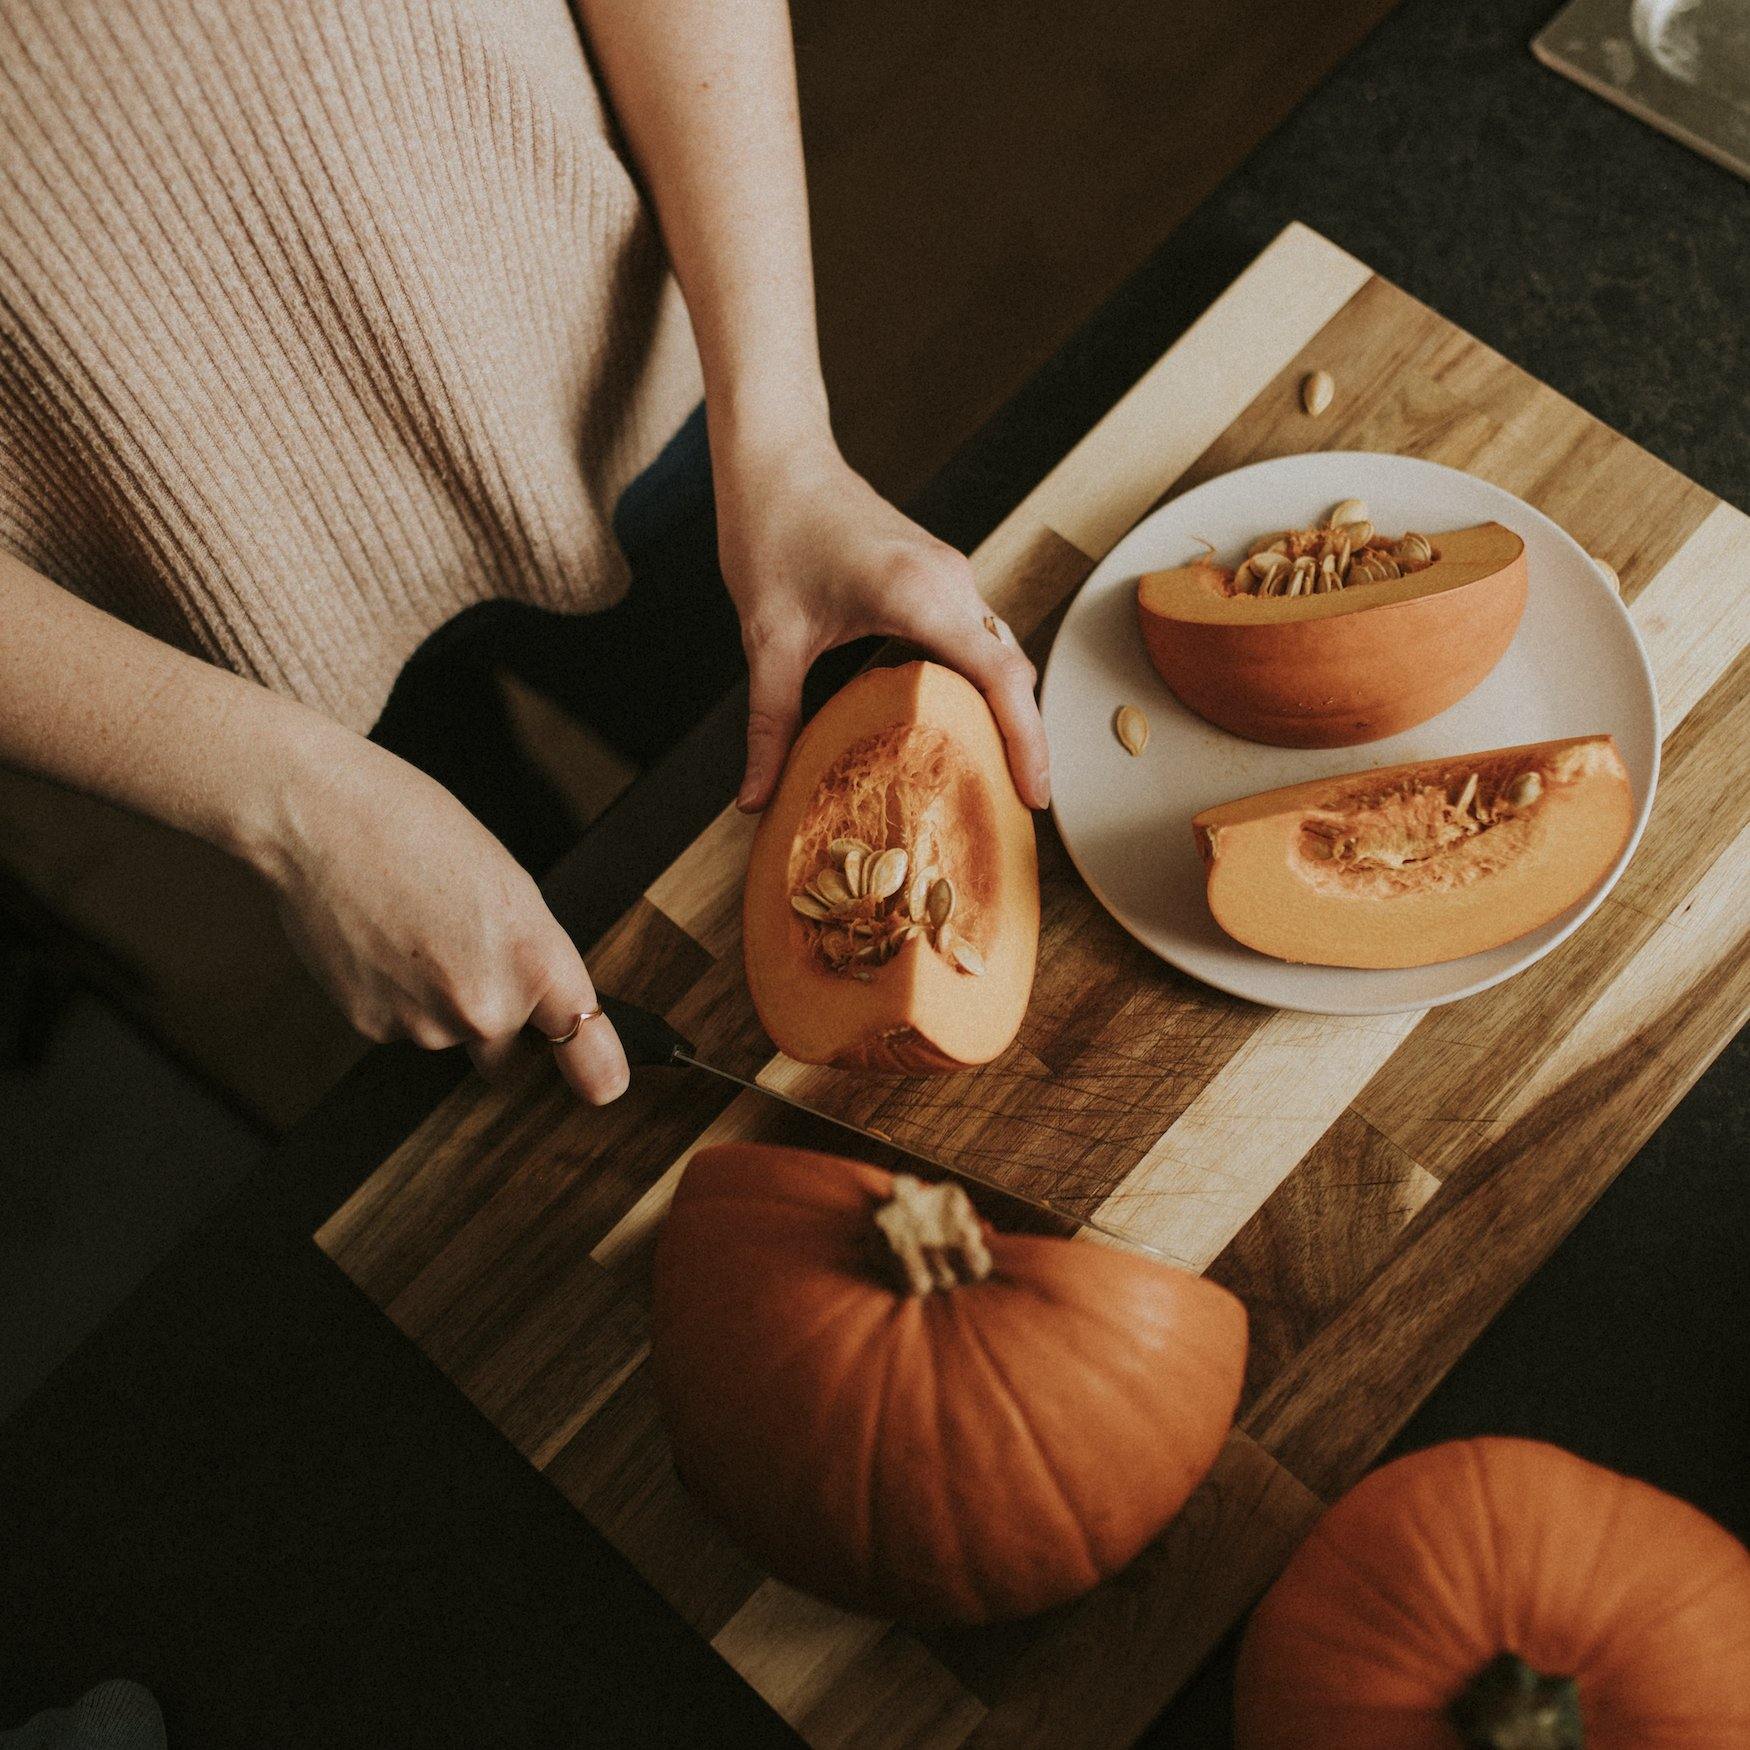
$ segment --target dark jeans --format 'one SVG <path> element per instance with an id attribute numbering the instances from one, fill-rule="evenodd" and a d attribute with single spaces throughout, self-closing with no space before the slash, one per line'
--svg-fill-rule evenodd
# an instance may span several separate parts
<path id="1" fill-rule="evenodd" d="M 567 849 L 575 832 L 567 806 L 521 752 L 494 671 L 505 669 L 594 729 L 614 749 L 641 766 L 650 764 L 678 740 L 744 672 L 736 617 L 718 570 L 714 507 L 702 407 L 692 414 L 657 458 L 623 493 L 612 520 L 633 571 L 632 586 L 622 603 L 597 615 L 558 615 L 512 602 L 485 602 L 461 614 L 428 638 L 404 668 L 371 737 L 445 784 L 530 870 L 540 873 Z"/>

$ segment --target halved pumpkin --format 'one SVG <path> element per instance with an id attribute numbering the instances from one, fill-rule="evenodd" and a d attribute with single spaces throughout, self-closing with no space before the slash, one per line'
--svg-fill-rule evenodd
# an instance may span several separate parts
<path id="1" fill-rule="evenodd" d="M 1421 723 L 1465 696 L 1487 676 L 1510 645 L 1525 606 L 1527 586 L 1523 540 L 1507 527 L 1493 522 L 1427 537 L 1433 561 L 1408 575 L 1305 595 L 1259 595 L 1235 584 L 1235 572 L 1207 561 L 1143 575 L 1138 584 L 1138 618 L 1151 663 L 1181 702 L 1208 721 L 1250 740 L 1290 747 L 1339 747 L 1376 740 Z"/>
<path id="2" fill-rule="evenodd" d="M 1501 945 L 1545 924 L 1588 895 L 1609 872 L 1630 836 L 1634 811 L 1632 786 L 1612 738 L 1603 734 L 1499 749 L 1324 778 L 1226 803 L 1199 813 L 1191 825 L 1206 866 L 1210 910 L 1226 934 L 1258 951 L 1288 961 L 1362 968 L 1403 968 L 1454 959 Z"/>
<path id="3" fill-rule="evenodd" d="M 823 707 L 800 736 L 756 834 L 746 880 L 743 918 L 746 977 L 759 1017 L 778 1049 L 799 1061 L 909 1071 L 950 1071 L 988 1062 L 1007 1046 L 1019 1028 L 1031 990 L 1040 922 L 1033 819 L 1012 784 L 1001 734 L 980 693 L 961 675 L 933 663 L 915 662 L 860 674 Z"/>

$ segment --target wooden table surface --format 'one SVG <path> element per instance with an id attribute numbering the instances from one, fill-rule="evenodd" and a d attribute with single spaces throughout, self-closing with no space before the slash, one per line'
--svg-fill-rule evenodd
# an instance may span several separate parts
<path id="1" fill-rule="evenodd" d="M 682 1164 L 702 1142 L 748 1136 L 836 1146 L 829 1130 L 690 1070 L 643 1071 L 626 1098 L 601 1113 L 574 1106 L 540 1061 L 502 1090 L 464 1083 L 319 1232 L 321 1246 L 813 1745 L 1111 1745 L 1131 1741 L 1260 1592 L 1323 1507 L 1357 1478 L 1493 1315 L 1557 1244 L 1746 1017 L 1750 983 L 1750 521 L 1303 228 L 1290 226 L 974 555 L 984 593 L 1038 652 L 1059 606 L 1141 514 L 1164 496 L 1243 463 L 1312 448 L 1378 449 L 1425 456 L 1488 478 L 1539 506 L 1615 569 L 1655 670 L 1663 714 L 1663 778 L 1645 842 L 1610 898 L 1573 938 L 1521 976 L 1461 1004 L 1349 1021 L 1270 1011 L 1216 994 L 1159 964 L 1098 909 L 1043 821 L 1040 973 L 1021 1038 L 999 1062 L 968 1076 L 908 1079 L 811 1069 L 774 1056 L 752 1015 L 740 973 L 739 892 L 751 824 L 726 811 L 590 953 L 600 986 L 662 1010 L 715 1061 L 1011 1188 L 1111 1221 L 1230 1286 L 1249 1306 L 1253 1350 L 1238 1424 L 1214 1472 L 1171 1528 L 1126 1572 L 1078 1604 L 1024 1625 L 921 1636 L 821 1605 L 764 1576 L 704 1520 L 673 1479 L 647 1373 L 648 1249 Z M 1337 399 L 1317 422 L 1299 410 L 1299 378 L 1315 366 L 1333 372 Z"/>

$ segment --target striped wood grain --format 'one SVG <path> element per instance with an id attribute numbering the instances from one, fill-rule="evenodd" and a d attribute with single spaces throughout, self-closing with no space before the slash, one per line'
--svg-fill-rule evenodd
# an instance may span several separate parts
<path id="1" fill-rule="evenodd" d="M 701 1143 L 729 1136 L 835 1146 L 830 1128 L 682 1072 L 651 1072 L 605 1114 L 570 1106 L 537 1065 L 506 1090 L 469 1083 L 445 1103 L 322 1230 L 319 1241 L 725 1657 L 815 1745 L 1111 1745 L 1131 1739 L 1270 1578 L 1321 1506 L 1357 1475 L 1685 1090 L 1750 1008 L 1750 656 L 1750 522 L 1298 225 L 1287 230 L 973 556 L 984 593 L 1024 639 L 1048 638 L 1058 606 L 1134 520 L 1162 497 L 1241 463 L 1313 447 L 1395 449 L 1470 469 L 1544 508 L 1615 569 L 1654 665 L 1665 713 L 1664 778 L 1646 842 L 1622 882 L 1588 925 L 1527 973 L 1465 1002 L 1425 1013 L 1342 1022 L 1269 1012 L 1219 996 L 1160 966 L 1095 906 L 1042 822 L 1042 964 L 1018 1044 L 985 1072 L 951 1079 L 848 1076 L 772 1056 L 739 978 L 739 897 L 750 823 L 727 810 L 591 954 L 601 986 L 658 1007 L 726 1066 L 1069 1212 L 1113 1220 L 1229 1286 L 1248 1303 L 1254 1340 L 1239 1429 L 1187 1511 L 1129 1571 L 1076 1606 L 1030 1624 L 922 1637 L 831 1609 L 764 1578 L 689 1502 L 667 1462 L 646 1360 L 646 1260 L 682 1164 Z M 1298 379 L 1317 365 L 1334 373 L 1335 405 L 1315 424 L 1298 408 Z M 980 1189 L 994 1220 L 1033 1219 Z"/>

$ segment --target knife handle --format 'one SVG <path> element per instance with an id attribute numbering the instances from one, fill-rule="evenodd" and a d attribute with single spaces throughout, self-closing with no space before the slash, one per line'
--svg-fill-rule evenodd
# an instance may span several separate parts
<path id="1" fill-rule="evenodd" d="M 597 999 L 605 1016 L 609 1018 L 620 1038 L 630 1064 L 634 1066 L 662 1066 L 673 1062 L 677 1051 L 690 1051 L 689 1042 L 660 1015 L 627 1001 L 598 992 Z"/>

